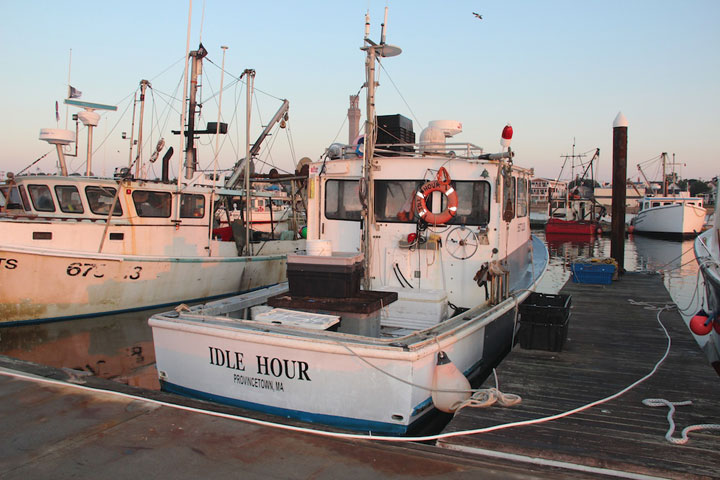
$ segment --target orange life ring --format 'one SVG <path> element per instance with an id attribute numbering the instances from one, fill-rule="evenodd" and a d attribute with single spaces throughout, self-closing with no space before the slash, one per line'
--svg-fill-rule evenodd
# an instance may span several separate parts
<path id="1" fill-rule="evenodd" d="M 436 180 L 428 182 L 421 186 L 416 193 L 415 202 L 415 210 L 420 218 L 429 224 L 435 225 L 448 223 L 457 214 L 458 200 L 457 192 L 450 184 L 450 178 L 448 173 L 443 166 L 438 172 Z M 436 191 L 440 192 L 447 197 L 447 206 L 445 210 L 438 214 L 433 214 L 427 207 L 426 201 L 429 196 Z"/>

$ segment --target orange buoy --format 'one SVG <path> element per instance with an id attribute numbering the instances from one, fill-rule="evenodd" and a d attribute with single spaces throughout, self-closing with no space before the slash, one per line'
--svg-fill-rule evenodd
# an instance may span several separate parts
<path id="1" fill-rule="evenodd" d="M 433 225 L 444 224 L 450 221 L 457 213 L 458 201 L 457 191 L 450 185 L 450 178 L 448 173 L 444 167 L 441 167 L 438 172 L 436 180 L 428 182 L 421 186 L 416 193 L 415 202 L 415 209 L 419 217 L 429 224 Z M 435 191 L 442 192 L 447 198 L 447 206 L 445 210 L 439 214 L 435 214 L 430 211 L 427 206 L 427 199 Z"/>
<path id="2" fill-rule="evenodd" d="M 691 331 L 697 335 L 702 336 L 709 334 L 713 328 L 713 322 L 705 311 L 701 309 L 696 315 L 691 318 L 689 325 Z"/>

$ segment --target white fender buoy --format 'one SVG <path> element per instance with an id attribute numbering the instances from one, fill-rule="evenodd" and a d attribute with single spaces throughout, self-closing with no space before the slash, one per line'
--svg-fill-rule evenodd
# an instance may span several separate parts
<path id="1" fill-rule="evenodd" d="M 432 399 L 435 407 L 442 412 L 453 413 L 459 404 L 470 398 L 471 394 L 471 385 L 465 376 L 458 369 L 444 352 L 440 351 L 438 354 L 436 367 L 433 375 L 432 392 Z M 457 390 L 451 392 L 442 390 Z"/>

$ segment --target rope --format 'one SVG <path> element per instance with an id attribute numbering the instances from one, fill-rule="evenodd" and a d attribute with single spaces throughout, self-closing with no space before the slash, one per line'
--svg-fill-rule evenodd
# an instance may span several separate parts
<path id="1" fill-rule="evenodd" d="M 669 428 L 665 436 L 666 440 L 672 444 L 681 445 L 688 443 L 689 440 L 688 435 L 689 432 L 701 430 L 720 430 L 720 424 L 698 424 L 689 426 L 684 428 L 681 433 L 682 438 L 674 438 L 675 424 L 673 417 L 675 410 L 675 406 L 679 406 L 692 405 L 692 401 L 671 402 L 667 400 L 658 398 L 654 399 L 649 398 L 642 401 L 643 404 L 650 407 L 658 407 L 665 406 L 669 408 L 667 418 L 669 424 Z"/>
<path id="2" fill-rule="evenodd" d="M 456 415 L 461 409 L 466 407 L 485 408 L 489 407 L 496 403 L 504 407 L 512 406 L 520 403 L 522 399 L 519 395 L 500 392 L 499 387 L 497 374 L 495 369 L 493 369 L 496 387 L 492 388 L 478 390 L 468 399 L 461 402 L 457 402 L 450 407 Z"/>

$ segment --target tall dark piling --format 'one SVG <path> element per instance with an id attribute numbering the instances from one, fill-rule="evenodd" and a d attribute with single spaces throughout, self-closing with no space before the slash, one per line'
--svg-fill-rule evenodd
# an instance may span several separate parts
<path id="1" fill-rule="evenodd" d="M 626 208 L 627 150 L 627 139 L 628 121 L 620 111 L 613 122 L 613 160 L 612 191 L 611 250 L 611 257 L 617 261 L 619 273 L 624 273 L 625 220 Z"/>

